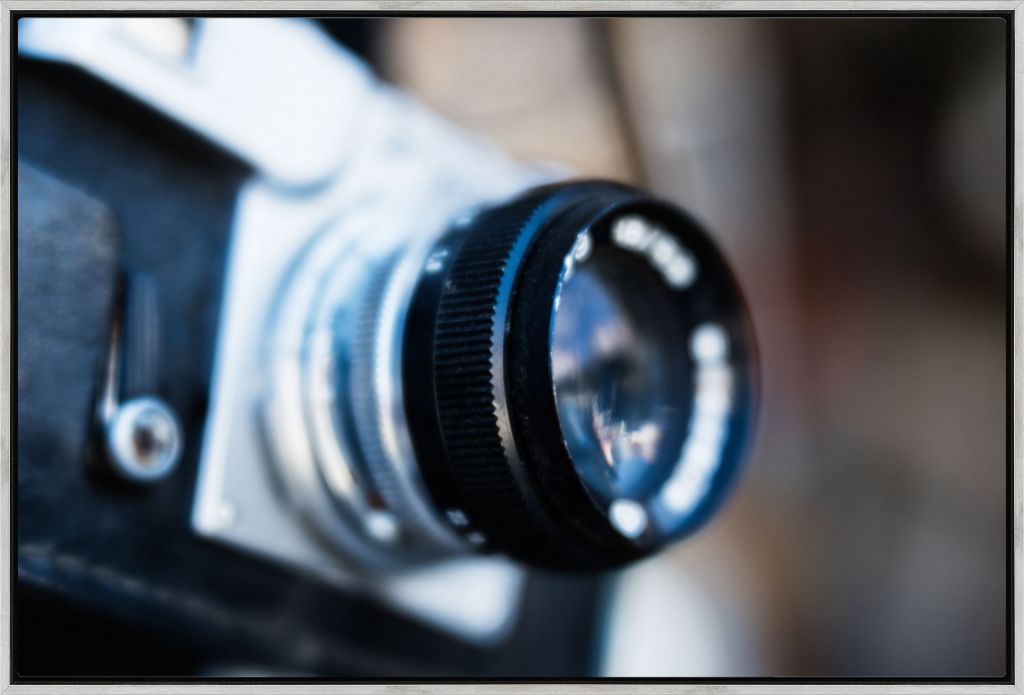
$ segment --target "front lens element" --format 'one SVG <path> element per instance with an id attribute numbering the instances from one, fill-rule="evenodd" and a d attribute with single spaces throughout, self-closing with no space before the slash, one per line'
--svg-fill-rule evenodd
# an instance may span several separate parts
<path id="1" fill-rule="evenodd" d="M 671 317 L 671 305 L 661 296 L 663 292 L 635 260 L 607 246 L 576 259 L 568 270 L 557 298 L 553 324 L 551 361 L 558 412 L 568 449 L 575 468 L 592 493 L 607 504 L 617 499 L 646 497 L 663 483 L 674 460 L 679 457 L 680 435 L 686 425 L 686 390 L 687 361 L 679 348 L 681 335 Z"/>

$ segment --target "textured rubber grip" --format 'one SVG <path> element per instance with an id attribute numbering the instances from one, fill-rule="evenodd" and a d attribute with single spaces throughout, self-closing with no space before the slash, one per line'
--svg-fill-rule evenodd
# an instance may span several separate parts
<path id="1" fill-rule="evenodd" d="M 520 539 L 529 538 L 532 543 L 544 542 L 527 500 L 508 461 L 508 452 L 499 427 L 499 409 L 504 407 L 498 394 L 505 313 L 498 311 L 503 287 L 512 282 L 510 264 L 513 254 L 539 206 L 534 199 L 515 205 L 490 211 L 477 220 L 451 263 L 439 301 L 433 344 L 433 362 L 437 412 L 449 463 L 465 498 L 472 501 L 474 516 L 485 522 L 491 518 L 503 528 L 516 527 Z M 496 524 L 485 523 L 484 533 L 489 536 L 495 532 Z"/>

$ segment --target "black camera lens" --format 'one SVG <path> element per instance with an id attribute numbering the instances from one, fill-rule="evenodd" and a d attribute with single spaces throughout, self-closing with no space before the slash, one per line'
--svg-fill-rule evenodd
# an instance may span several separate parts
<path id="1" fill-rule="evenodd" d="M 430 496 L 452 526 L 472 544 L 500 551 L 532 564 L 556 568 L 593 570 L 620 565 L 648 554 L 696 529 L 717 507 L 739 468 L 754 413 L 754 343 L 740 293 L 721 255 L 698 225 L 679 209 L 625 186 L 602 182 L 577 182 L 536 189 L 505 205 L 482 211 L 441 238 L 429 252 L 411 300 L 403 341 L 402 378 L 406 416 L 418 467 Z"/>

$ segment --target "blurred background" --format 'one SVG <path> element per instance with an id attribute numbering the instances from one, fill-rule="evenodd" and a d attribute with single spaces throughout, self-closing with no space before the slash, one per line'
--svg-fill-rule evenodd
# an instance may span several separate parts
<path id="1" fill-rule="evenodd" d="M 1002 19 L 474 18 L 332 21 L 335 34 L 351 34 L 383 78 L 405 88 L 436 111 L 490 138 L 521 160 L 563 162 L 581 175 L 631 180 L 683 205 L 707 224 L 735 267 L 751 308 L 761 344 L 762 414 L 750 468 L 725 510 L 703 531 L 668 554 L 623 573 L 605 622 L 605 675 L 946 676 L 1001 676 L 1006 672 L 1007 572 L 1007 426 L 1006 24 Z"/>
<path id="2" fill-rule="evenodd" d="M 370 63 L 379 76 L 522 161 L 565 165 L 582 177 L 607 177 L 637 184 L 685 207 L 708 228 L 729 259 L 746 294 L 759 340 L 762 390 L 760 420 L 747 471 L 730 500 L 704 530 L 669 551 L 613 577 L 594 639 L 600 676 L 1001 677 L 1007 672 L 1007 273 L 1007 23 L 997 17 L 916 18 L 613 18 L 562 17 L 322 19 L 323 27 Z M 36 66 L 36 81 L 21 81 L 20 154 L 74 171 L 76 160 L 118 182 L 125 178 L 120 151 L 104 144 L 158 131 L 146 122 L 139 126 L 87 85 L 88 105 L 80 132 L 104 134 L 95 141 L 28 115 L 56 113 L 43 66 Z M 137 256 L 152 252 L 151 217 L 174 231 L 182 199 L 165 192 L 164 160 L 140 157 L 139 196 L 125 227 L 148 232 Z M 274 605 L 305 610 L 366 642 L 393 640 L 396 653 L 406 644 L 371 619 L 342 606 L 322 606 L 307 584 L 297 581 Z M 111 638 L 91 619 L 74 622 L 54 603 L 51 632 L 38 620 L 43 665 L 75 670 L 76 645 L 100 635 L 105 653 Z M 564 633 L 546 629 L 543 610 L 558 604 L 564 624 L 574 619 L 562 598 L 575 586 L 563 578 L 542 609 L 536 652 L 558 657 Z M 274 650 L 306 649 L 286 616 L 264 629 Z M 187 178 L 199 188 L 228 177 L 197 156 Z M 188 236 L 213 264 L 217 238 L 199 226 Z M 159 551 L 197 563 L 205 556 L 182 540 Z M 102 543 L 116 546 L 123 523 L 109 511 Z M 192 265 L 160 253 L 168 277 Z M 454 664 L 472 674 L 474 651 L 465 651 Z M 50 469 L 77 484 L 58 456 Z M 193 633 L 216 642 L 219 634 L 204 627 Z M 391 674 L 387 660 L 367 666 Z"/>

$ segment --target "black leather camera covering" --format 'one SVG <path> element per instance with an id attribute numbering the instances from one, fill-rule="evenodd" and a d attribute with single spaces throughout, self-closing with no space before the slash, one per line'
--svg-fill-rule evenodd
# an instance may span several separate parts
<path id="1" fill-rule="evenodd" d="M 579 677 L 591 674 L 597 641 L 595 615 L 602 584 L 591 577 L 530 573 L 522 612 L 510 640 L 492 648 L 467 645 L 419 623 L 268 562 L 196 537 L 189 525 L 233 207 L 239 185 L 250 174 L 244 166 L 155 113 L 74 70 L 21 59 L 17 66 L 17 321 L 16 530 L 18 543 L 13 645 L 14 671 L 19 679 L 138 676 L 153 678 L 195 676 L 312 676 L 352 678 Z M 91 474 L 85 462 L 96 438 L 90 427 L 100 362 L 104 355 L 117 270 L 146 271 L 160 284 L 163 330 L 161 394 L 181 416 L 187 440 L 182 464 L 171 478 L 149 489 L 120 486 Z"/>

